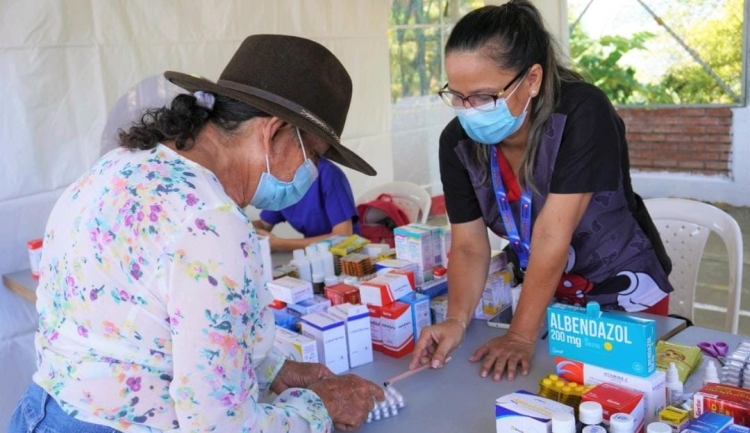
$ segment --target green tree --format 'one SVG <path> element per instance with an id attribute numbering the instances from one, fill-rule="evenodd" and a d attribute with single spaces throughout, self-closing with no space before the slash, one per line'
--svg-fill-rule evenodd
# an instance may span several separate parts
<path id="1" fill-rule="evenodd" d="M 624 55 L 633 50 L 643 50 L 645 42 L 653 37 L 651 33 L 644 32 L 636 33 L 630 39 L 619 36 L 605 36 L 597 41 L 592 40 L 581 29 L 579 25 L 571 30 L 570 39 L 570 56 L 573 68 L 580 73 L 589 81 L 604 91 L 613 103 L 622 105 L 643 103 L 652 90 L 646 85 L 640 83 L 635 77 L 637 71 L 632 67 L 622 65 L 620 61 Z"/>
<path id="2" fill-rule="evenodd" d="M 685 25 L 679 26 L 677 32 L 682 35 L 687 45 L 694 48 L 698 54 L 737 96 L 742 94 L 742 65 L 743 12 L 744 0 L 723 0 L 709 16 L 696 22 L 691 23 L 689 28 Z M 683 61 L 670 66 L 662 81 L 663 88 L 674 96 L 674 103 L 681 104 L 716 103 L 737 103 L 741 101 L 729 93 L 695 61 Z M 708 12 L 708 6 L 717 2 L 709 0 L 692 0 L 693 5 Z"/>
<path id="3" fill-rule="evenodd" d="M 570 32 L 570 55 L 573 68 L 604 91 L 615 104 L 627 105 L 640 104 L 689 104 L 712 103 L 737 103 L 742 92 L 742 41 L 744 0 L 682 0 L 668 4 L 669 8 L 661 18 L 732 92 L 728 92 L 717 80 L 666 31 L 659 37 L 647 32 L 638 32 L 627 38 L 620 36 L 606 36 L 594 41 L 577 26 Z M 623 56 L 632 51 L 649 49 L 669 53 L 674 60 L 665 71 L 658 83 L 653 84 L 638 82 L 636 69 L 621 62 Z"/>

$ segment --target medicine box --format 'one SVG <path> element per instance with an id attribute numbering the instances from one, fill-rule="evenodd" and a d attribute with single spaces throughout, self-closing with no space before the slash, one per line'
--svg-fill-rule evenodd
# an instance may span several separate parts
<path id="1" fill-rule="evenodd" d="M 665 373 L 658 370 L 647 377 L 642 377 L 624 373 L 594 365 L 557 357 L 556 362 L 556 374 L 563 379 L 573 382 L 586 385 L 594 385 L 602 383 L 609 383 L 641 393 L 644 397 L 645 411 L 645 423 L 658 422 L 659 413 L 666 407 Z"/>
<path id="2" fill-rule="evenodd" d="M 274 316 L 274 322 L 277 327 L 287 329 L 294 332 L 298 332 L 300 328 L 300 320 L 299 316 L 294 315 L 290 314 L 286 308 L 278 310 L 279 309 L 271 309 Z"/>
<path id="3" fill-rule="evenodd" d="M 382 307 L 367 305 L 368 312 L 370 317 L 371 333 L 372 346 L 374 351 L 382 352 L 382 329 L 381 325 L 382 313 Z"/>
<path id="4" fill-rule="evenodd" d="M 314 313 L 301 318 L 302 329 L 302 334 L 315 340 L 317 344 L 319 362 L 327 366 L 333 373 L 338 374 L 342 373 L 348 370 L 348 355 L 345 325 L 343 320 L 336 318 L 325 313 Z"/>
<path id="5" fill-rule="evenodd" d="M 375 263 L 374 266 L 375 271 L 379 273 L 379 272 L 383 270 L 387 270 L 391 269 L 412 271 L 416 273 L 417 269 L 417 265 L 409 260 L 399 259 L 389 259 L 385 260 L 382 260 Z"/>
<path id="6" fill-rule="evenodd" d="M 312 285 L 310 282 L 291 277 L 284 277 L 267 282 L 266 285 L 274 299 L 290 304 L 298 303 L 305 300 L 313 297 L 313 290 Z"/>
<path id="7" fill-rule="evenodd" d="M 432 259 L 433 265 L 432 267 L 438 266 L 444 264 L 442 260 L 443 256 L 442 249 L 441 228 L 436 226 L 432 226 L 424 224 L 412 223 L 407 226 L 410 227 L 426 231 L 430 234 L 430 237 L 432 241 L 431 253 L 433 257 Z"/>
<path id="8" fill-rule="evenodd" d="M 573 414 L 574 410 L 570 406 L 524 391 L 518 391 L 498 398 L 495 403 L 496 433 L 519 432 L 551 432 L 551 418 L 554 413 L 568 413 Z"/>
<path id="9" fill-rule="evenodd" d="M 673 433 L 681 433 L 688 425 L 690 421 L 690 416 L 688 411 L 683 409 L 672 406 L 668 406 L 660 412 L 658 421 L 669 425 Z"/>
<path id="10" fill-rule="evenodd" d="M 512 305 L 512 296 L 510 290 L 510 274 L 507 270 L 502 270 L 489 275 L 485 283 L 482 298 L 483 313 L 490 316 L 493 316 L 501 311 L 507 306 Z"/>
<path id="11" fill-rule="evenodd" d="M 433 323 L 437 324 L 441 323 L 446 320 L 447 316 L 448 300 L 447 295 L 442 295 L 431 299 L 430 304 L 432 319 Z"/>
<path id="12" fill-rule="evenodd" d="M 352 368 L 369 363 L 373 361 L 373 346 L 372 342 L 370 317 L 367 306 L 363 305 L 356 305 L 347 303 L 332 307 L 329 311 L 330 315 L 345 321 L 346 334 L 347 340 L 349 367 Z"/>
<path id="13" fill-rule="evenodd" d="M 410 305 L 412 317 L 414 340 L 417 341 L 422 329 L 431 325 L 430 299 L 425 295 L 415 292 L 411 292 L 411 293 L 399 299 L 399 301 Z"/>
<path id="14" fill-rule="evenodd" d="M 400 358 L 412 352 L 414 348 L 414 343 L 413 324 L 410 305 L 398 301 L 382 308 L 381 325 L 381 335 L 383 344 L 382 351 L 385 354 L 396 358 Z"/>
<path id="15" fill-rule="evenodd" d="M 686 430 L 682 430 L 685 432 L 698 433 L 712 433 L 725 432 L 727 427 L 732 426 L 732 417 L 718 413 L 710 412 L 706 412 L 700 415 L 695 415 L 697 418 L 690 422 Z"/>
<path id="16" fill-rule="evenodd" d="M 330 308 L 332 304 L 330 300 L 321 295 L 315 295 L 311 298 L 307 299 L 295 304 L 287 304 L 287 310 L 290 314 L 299 316 L 299 317 L 318 312 L 324 312 Z"/>
<path id="17" fill-rule="evenodd" d="M 324 292 L 324 296 L 330 301 L 332 305 L 338 305 L 346 303 L 359 304 L 361 301 L 359 289 L 353 286 L 343 283 L 339 283 L 332 286 L 325 287 Z"/>
<path id="18" fill-rule="evenodd" d="M 365 304 L 379 306 L 386 306 L 394 302 L 398 299 L 412 292 L 413 288 L 407 276 L 388 272 L 371 279 L 360 284 L 359 290 L 360 294 L 361 302 Z"/>
<path id="19" fill-rule="evenodd" d="M 750 433 L 750 428 L 734 424 L 725 428 L 721 433 Z"/>
<path id="20" fill-rule="evenodd" d="M 396 278 L 396 276 L 403 276 L 407 277 L 411 290 L 415 290 L 417 286 L 416 285 L 415 273 L 411 270 L 395 269 L 385 271 L 381 271 L 377 274 L 380 276 L 384 276 L 387 278 Z"/>
<path id="21" fill-rule="evenodd" d="M 397 259 L 409 261 L 416 264 L 417 268 L 415 274 L 417 286 L 432 279 L 432 268 L 436 265 L 433 254 L 432 233 L 429 231 L 408 225 L 394 229 L 394 239 Z"/>
<path id="22" fill-rule="evenodd" d="M 473 319 L 483 320 L 487 320 L 493 316 L 484 312 L 484 304 L 482 299 L 480 299 L 476 307 L 473 315 Z"/>
<path id="23" fill-rule="evenodd" d="M 431 281 L 423 283 L 422 285 L 417 287 L 417 291 L 429 297 L 430 298 L 434 298 L 438 296 L 447 294 L 448 288 L 447 277 L 443 277 L 439 278 L 436 278 Z"/>
<path id="24" fill-rule="evenodd" d="M 730 385 L 712 383 L 708 383 L 701 388 L 694 396 L 694 416 L 699 417 L 703 414 L 709 412 L 718 412 L 729 416 L 734 419 L 734 424 L 750 427 L 750 390 Z"/>
<path id="25" fill-rule="evenodd" d="M 550 355 L 563 357 L 642 377 L 648 377 L 656 370 L 655 355 L 655 322 L 651 320 L 600 311 L 599 303 L 589 302 L 586 308 L 557 303 L 547 307 L 547 319 Z"/>
<path id="26" fill-rule="evenodd" d="M 258 236 L 259 243 L 262 268 L 262 273 L 261 277 L 263 284 L 273 280 L 273 267 L 271 255 L 270 240 L 270 236 Z"/>
<path id="27" fill-rule="evenodd" d="M 645 427 L 644 424 L 644 400 L 642 395 L 638 392 L 608 383 L 600 383 L 584 393 L 581 400 L 582 402 L 589 401 L 599 402 L 602 406 L 605 423 L 608 424 L 610 416 L 616 413 L 624 413 L 633 416 L 636 432 L 643 432 Z"/>
<path id="28" fill-rule="evenodd" d="M 490 262 L 488 271 L 488 275 L 490 275 L 502 271 L 507 270 L 508 261 L 507 257 L 507 253 L 505 251 L 491 250 Z"/>
<path id="29" fill-rule="evenodd" d="M 440 227 L 441 251 L 442 256 L 441 260 L 443 266 L 447 267 L 450 254 L 451 244 L 451 229 L 450 225 L 445 225 L 447 226 Z"/>
<path id="30" fill-rule="evenodd" d="M 298 362 L 304 362 L 317 363 L 319 359 L 317 349 L 317 344 L 315 340 L 283 328 L 276 327 L 274 345 L 283 355 L 287 359 Z"/>

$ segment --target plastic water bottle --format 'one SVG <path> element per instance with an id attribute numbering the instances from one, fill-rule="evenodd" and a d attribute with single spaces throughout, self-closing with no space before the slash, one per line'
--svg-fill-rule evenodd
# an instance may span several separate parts
<path id="1" fill-rule="evenodd" d="M 306 258 L 304 250 L 300 249 L 293 250 L 293 260 L 289 263 L 294 266 L 298 269 L 300 279 L 305 281 L 312 282 L 312 274 L 311 265 L 310 261 Z"/>
<path id="2" fill-rule="evenodd" d="M 305 249 L 306 255 L 311 264 L 312 270 L 312 274 L 323 274 L 325 277 L 325 274 L 322 256 L 318 253 L 318 248 L 314 245 L 308 245 Z"/>
<path id="3" fill-rule="evenodd" d="M 335 272 L 334 259 L 333 254 L 329 250 L 331 246 L 327 243 L 323 242 L 317 244 L 318 253 L 321 257 L 323 261 L 324 273 L 326 278 L 331 277 L 335 277 Z"/>

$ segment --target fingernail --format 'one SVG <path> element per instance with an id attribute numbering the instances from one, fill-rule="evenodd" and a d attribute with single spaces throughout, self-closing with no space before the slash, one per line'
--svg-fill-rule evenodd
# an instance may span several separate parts
<path id="1" fill-rule="evenodd" d="M 481 373 L 481 377 L 487 377 L 487 373 L 486 371 L 482 371 Z"/>
<path id="2" fill-rule="evenodd" d="M 431 366 L 433 369 L 439 368 L 440 364 L 441 363 L 437 360 L 433 360 Z"/>

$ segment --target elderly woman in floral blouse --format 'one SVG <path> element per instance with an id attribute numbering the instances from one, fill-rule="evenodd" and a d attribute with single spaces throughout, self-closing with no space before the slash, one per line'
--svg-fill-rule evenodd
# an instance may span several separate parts
<path id="1" fill-rule="evenodd" d="M 303 364 L 284 360 L 273 349 L 273 315 L 266 310 L 271 298 L 262 283 L 257 236 L 241 208 L 251 205 L 264 209 L 280 209 L 300 200 L 317 175 L 316 162 L 323 153 L 333 161 L 371 175 L 376 173 L 367 163 L 339 143 L 351 97 L 351 80 L 340 62 L 325 47 L 306 39 L 275 35 L 259 35 L 246 38 L 216 83 L 189 75 L 167 71 L 166 78 L 193 93 L 176 96 L 171 106 L 148 111 L 138 124 L 120 134 L 121 148 L 108 153 L 64 192 L 52 212 L 47 227 L 38 294 L 39 328 L 36 338 L 38 369 L 28 390 L 15 411 L 9 430 L 13 432 L 156 432 L 163 431 L 262 432 L 302 432 L 358 429 L 383 392 L 377 385 L 353 375 L 335 376 L 321 364 Z"/>

